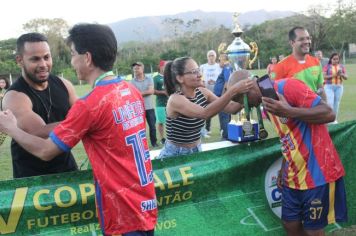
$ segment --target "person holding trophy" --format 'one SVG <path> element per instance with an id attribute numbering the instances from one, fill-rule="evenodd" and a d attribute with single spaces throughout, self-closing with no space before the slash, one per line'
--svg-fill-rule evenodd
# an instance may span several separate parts
<path id="1" fill-rule="evenodd" d="M 313 92 L 304 82 L 292 77 L 273 82 L 268 79 L 269 85 L 261 84 L 260 79 L 253 78 L 253 85 L 247 95 L 249 106 L 257 106 L 262 102 L 275 129 L 280 138 L 284 163 L 280 172 L 282 183 L 281 187 L 282 195 L 282 219 L 284 228 L 288 235 L 324 235 L 324 229 L 328 224 L 347 221 L 346 195 L 343 177 L 346 173 L 328 132 L 326 124 L 333 121 L 335 117 L 334 112 L 320 96 Z M 233 73 L 229 81 L 229 87 L 244 81 L 251 81 L 246 70 Z M 237 96 L 235 101 L 242 101 L 244 96 Z"/>
<path id="2" fill-rule="evenodd" d="M 201 151 L 201 137 L 200 132 L 205 123 L 206 119 L 215 115 L 221 111 L 235 113 L 241 110 L 243 106 L 241 104 L 231 101 L 232 97 L 238 94 L 246 93 L 251 87 L 253 81 L 244 81 L 233 86 L 224 93 L 221 97 L 217 97 L 213 92 L 201 86 L 201 79 L 202 75 L 196 61 L 189 57 L 176 58 L 173 62 L 167 62 L 164 72 L 164 84 L 169 96 L 166 109 L 167 113 L 166 126 L 166 130 L 167 138 L 164 146 L 158 158 L 159 159 L 175 156 L 188 154 Z"/>

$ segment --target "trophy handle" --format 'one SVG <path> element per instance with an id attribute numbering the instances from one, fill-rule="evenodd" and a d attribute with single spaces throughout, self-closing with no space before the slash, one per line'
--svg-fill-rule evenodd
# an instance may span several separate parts
<path id="1" fill-rule="evenodd" d="M 256 42 L 250 42 L 251 52 L 252 53 L 254 53 L 254 56 L 252 60 L 249 59 L 249 66 L 250 70 L 252 68 L 252 64 L 256 61 L 258 54 L 258 47 Z"/>
<path id="2" fill-rule="evenodd" d="M 220 45 L 218 47 L 218 52 L 219 54 L 223 54 L 226 53 L 227 45 L 226 43 L 220 43 Z"/>

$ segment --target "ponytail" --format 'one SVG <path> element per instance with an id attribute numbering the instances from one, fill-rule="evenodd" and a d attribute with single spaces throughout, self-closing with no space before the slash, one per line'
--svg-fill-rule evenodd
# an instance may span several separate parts
<path id="1" fill-rule="evenodd" d="M 184 75 L 184 72 L 185 66 L 188 60 L 193 59 L 190 57 L 179 57 L 181 58 L 176 58 L 173 62 L 169 62 L 165 65 L 164 74 L 164 84 L 168 95 L 175 93 L 180 85 L 177 80 L 176 78 L 179 74 L 180 76 Z"/>
<path id="2" fill-rule="evenodd" d="M 169 96 L 174 93 L 176 92 L 176 88 L 175 77 L 173 77 L 171 68 L 173 63 L 171 60 L 170 62 L 166 63 L 164 71 L 164 85 L 167 92 Z"/>

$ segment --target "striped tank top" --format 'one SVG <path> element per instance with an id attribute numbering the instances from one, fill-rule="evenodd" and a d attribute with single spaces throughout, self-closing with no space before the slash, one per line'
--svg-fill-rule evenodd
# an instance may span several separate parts
<path id="1" fill-rule="evenodd" d="M 182 115 L 176 118 L 166 117 L 166 132 L 168 140 L 177 143 L 182 143 L 186 144 L 188 143 L 192 143 L 200 139 L 201 134 L 201 130 L 205 123 L 205 119 L 196 118 L 192 118 Z M 188 98 L 188 100 L 203 107 L 207 107 L 208 103 L 205 97 L 201 91 L 197 88 L 195 91 L 195 98 Z M 181 91 L 177 93 L 182 94 Z"/>

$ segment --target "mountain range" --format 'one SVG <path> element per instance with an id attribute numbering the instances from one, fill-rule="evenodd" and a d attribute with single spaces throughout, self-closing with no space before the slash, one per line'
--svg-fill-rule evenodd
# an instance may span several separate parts
<path id="1" fill-rule="evenodd" d="M 112 28 L 119 43 L 122 43 L 130 41 L 153 41 L 165 38 L 166 37 L 173 37 L 172 32 L 169 32 L 169 21 L 171 22 L 170 26 L 173 27 L 172 20 L 177 19 L 181 24 L 176 25 L 176 30 L 183 31 L 201 32 L 213 28 L 222 26 L 233 29 L 233 12 L 206 12 L 199 10 L 170 15 L 152 16 L 147 16 L 127 19 L 111 23 L 108 25 Z M 241 28 L 263 23 L 264 21 L 283 18 L 297 14 L 291 11 L 277 11 L 256 10 L 239 14 L 238 20 Z M 188 26 L 195 21 L 195 24 Z M 175 32 L 176 34 L 180 32 Z"/>

